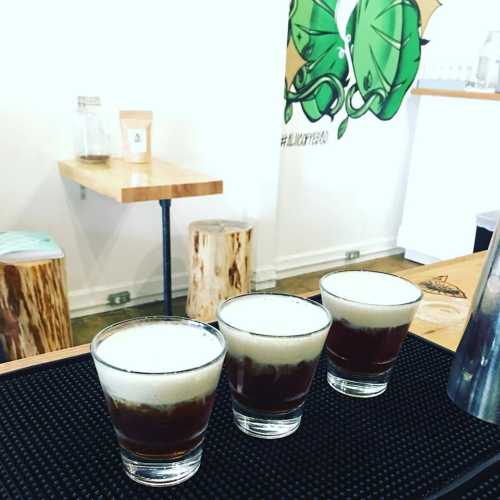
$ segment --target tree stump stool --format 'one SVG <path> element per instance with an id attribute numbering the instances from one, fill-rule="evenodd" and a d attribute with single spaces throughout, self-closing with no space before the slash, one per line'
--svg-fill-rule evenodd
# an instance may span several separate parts
<path id="1" fill-rule="evenodd" d="M 66 348 L 73 345 L 68 305 L 64 259 L 49 260 L 33 262 L 21 262 L 13 264 L 0 263 L 0 345 L 8 361 Z"/>
<path id="2" fill-rule="evenodd" d="M 249 223 L 223 220 L 194 221 L 189 227 L 190 238 L 189 285 L 187 304 L 187 313 L 189 317 L 198 319 L 202 321 L 211 321 L 215 319 L 217 307 L 225 299 L 250 292 L 251 287 L 252 259 L 252 227 Z"/>

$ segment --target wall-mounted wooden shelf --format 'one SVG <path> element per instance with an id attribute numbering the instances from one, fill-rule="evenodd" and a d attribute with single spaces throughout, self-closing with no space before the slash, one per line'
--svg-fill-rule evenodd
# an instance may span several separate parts
<path id="1" fill-rule="evenodd" d="M 61 175 L 72 180 L 85 187 L 103 195 L 113 198 L 120 203 L 124 203 L 210 195 L 222 193 L 223 189 L 223 180 L 213 178 L 201 173 L 184 168 L 171 163 L 155 159 L 149 164 L 130 164 L 119 158 L 111 158 L 107 163 L 91 164 L 84 163 L 75 159 L 59 161 L 59 170 Z"/>
<path id="2" fill-rule="evenodd" d="M 412 95 L 423 96 L 433 96 L 450 97 L 457 98 L 476 99 L 483 100 L 500 101 L 500 93 L 470 91 L 458 90 L 437 89 L 429 88 L 414 88 L 411 92 Z"/>

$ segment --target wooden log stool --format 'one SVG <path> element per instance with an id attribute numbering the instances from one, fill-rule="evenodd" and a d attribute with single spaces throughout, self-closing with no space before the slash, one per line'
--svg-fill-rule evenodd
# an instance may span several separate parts
<path id="1" fill-rule="evenodd" d="M 67 294 L 64 258 L 36 262 L 0 263 L 0 347 L 7 361 L 18 359 L 73 346 Z"/>
<path id="2" fill-rule="evenodd" d="M 249 223 L 223 220 L 205 220 L 191 223 L 189 227 L 190 241 L 189 276 L 189 287 L 186 311 L 189 317 L 204 321 L 211 321 L 215 319 L 217 307 L 225 299 L 250 292 L 251 288 L 252 258 L 252 227 Z"/>

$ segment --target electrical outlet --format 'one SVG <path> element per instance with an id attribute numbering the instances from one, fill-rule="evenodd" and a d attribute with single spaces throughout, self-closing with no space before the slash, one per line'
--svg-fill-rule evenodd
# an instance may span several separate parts
<path id="1" fill-rule="evenodd" d="M 108 304 L 112 306 L 116 306 L 124 304 L 130 301 L 131 300 L 129 291 L 124 291 L 108 295 Z"/>
<path id="2" fill-rule="evenodd" d="M 346 251 L 345 256 L 346 260 L 352 260 L 360 257 L 360 252 L 361 251 L 357 250 Z"/>

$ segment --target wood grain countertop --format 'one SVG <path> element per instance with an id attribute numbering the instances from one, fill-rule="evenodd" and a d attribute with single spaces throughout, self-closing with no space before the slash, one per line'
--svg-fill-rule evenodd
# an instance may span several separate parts
<path id="1" fill-rule="evenodd" d="M 411 332 L 450 350 L 455 351 L 463 333 L 468 316 L 468 312 L 472 298 L 479 279 L 481 270 L 485 260 L 486 252 L 475 254 L 403 271 L 397 274 L 410 280 L 420 286 L 424 292 L 424 299 L 410 328 Z M 85 344 L 80 346 L 69 348 L 24 359 L 0 364 L 0 375 L 17 370 L 81 355 L 90 352 L 90 344 Z M 302 295 L 307 298 L 317 295 L 319 290 Z"/>

